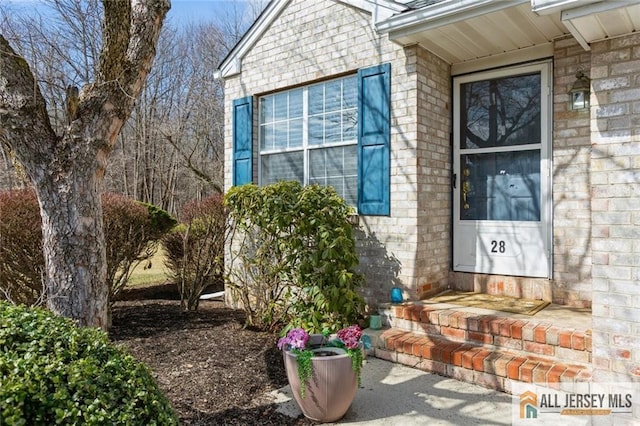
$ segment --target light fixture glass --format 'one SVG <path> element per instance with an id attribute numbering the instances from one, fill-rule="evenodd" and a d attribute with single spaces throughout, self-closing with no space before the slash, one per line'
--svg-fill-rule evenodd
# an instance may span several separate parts
<path id="1" fill-rule="evenodd" d="M 576 81 L 569 92 L 571 105 L 571 110 L 580 110 L 589 108 L 590 88 L 590 79 L 584 75 L 584 74 L 581 70 L 576 73 Z"/>

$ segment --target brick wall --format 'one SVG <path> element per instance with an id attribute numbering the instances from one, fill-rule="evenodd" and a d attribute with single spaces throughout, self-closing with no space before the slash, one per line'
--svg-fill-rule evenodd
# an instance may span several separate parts
<path id="1" fill-rule="evenodd" d="M 242 73 L 225 80 L 225 186 L 231 187 L 231 161 L 232 149 L 231 102 L 237 98 L 270 92 L 354 72 L 358 69 L 389 62 L 391 66 L 392 85 L 391 128 L 391 217 L 360 216 L 357 235 L 361 266 L 367 280 L 365 296 L 369 302 L 387 302 L 392 286 L 400 286 L 405 292 L 405 296 L 415 298 L 425 287 L 443 285 L 446 279 L 448 264 L 448 229 L 449 201 L 448 188 L 440 195 L 428 195 L 431 190 L 442 191 L 448 179 L 450 161 L 448 133 L 450 112 L 448 66 L 419 48 L 404 48 L 376 34 L 371 25 L 371 15 L 359 9 L 328 0 L 293 0 L 242 60 Z M 257 183 L 257 163 L 254 156 L 254 179 Z M 419 112 L 415 107 L 420 95 Z"/>
<path id="2" fill-rule="evenodd" d="M 553 263 L 552 302 L 574 306 L 589 306 L 591 299 L 591 266 L 592 262 L 591 247 L 591 172 L 590 168 L 591 150 L 591 140 L 589 110 L 575 111 L 570 110 L 568 92 L 576 81 L 575 73 L 579 70 L 589 73 L 591 55 L 570 37 L 555 42 L 554 60 L 553 173 L 553 248 L 554 252 Z"/>
<path id="3" fill-rule="evenodd" d="M 418 281 L 416 289 L 418 297 L 429 294 L 435 294 L 448 286 L 448 274 L 450 266 L 451 240 L 451 149 L 450 141 L 451 123 L 451 74 L 449 64 L 424 49 L 414 47 L 409 49 L 416 52 L 418 88 L 417 95 L 417 162 L 418 184 L 417 188 L 418 206 L 418 223 L 419 235 L 416 264 Z"/>
<path id="4" fill-rule="evenodd" d="M 593 272 L 593 348 L 594 378 L 603 381 L 640 380 L 640 260 L 640 75 L 640 34 L 593 43 L 591 58 L 591 126 L 592 138 L 591 169 Z"/>

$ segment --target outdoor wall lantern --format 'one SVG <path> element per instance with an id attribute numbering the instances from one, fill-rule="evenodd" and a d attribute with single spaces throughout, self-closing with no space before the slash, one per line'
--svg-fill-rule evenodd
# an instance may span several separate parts
<path id="1" fill-rule="evenodd" d="M 590 79 L 584 75 L 584 74 L 580 69 L 576 74 L 576 80 L 569 92 L 570 96 L 572 110 L 581 110 L 589 108 L 590 86 Z"/>

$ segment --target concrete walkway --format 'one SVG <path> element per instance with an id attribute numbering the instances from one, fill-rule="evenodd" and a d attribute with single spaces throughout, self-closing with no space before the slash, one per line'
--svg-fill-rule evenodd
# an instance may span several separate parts
<path id="1" fill-rule="evenodd" d="M 510 395 L 451 379 L 375 358 L 368 357 L 362 371 L 362 386 L 359 390 L 351 407 L 342 420 L 334 424 L 347 425 L 393 426 L 434 425 L 512 425 L 511 399 Z M 271 395 L 279 406 L 278 411 L 292 417 L 302 415 L 287 386 L 271 393 Z"/>

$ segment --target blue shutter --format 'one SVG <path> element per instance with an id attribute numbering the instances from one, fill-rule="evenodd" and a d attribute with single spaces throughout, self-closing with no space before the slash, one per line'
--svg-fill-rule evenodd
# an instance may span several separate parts
<path id="1" fill-rule="evenodd" d="M 365 69 L 358 70 L 358 213 L 365 215 L 390 215 L 390 67 L 389 63 Z"/>
<path id="2" fill-rule="evenodd" d="M 253 175 L 252 170 L 253 127 L 253 98 L 250 96 L 244 98 L 233 100 L 233 114 L 232 118 L 233 122 L 233 186 L 240 185 L 252 182 Z"/>

